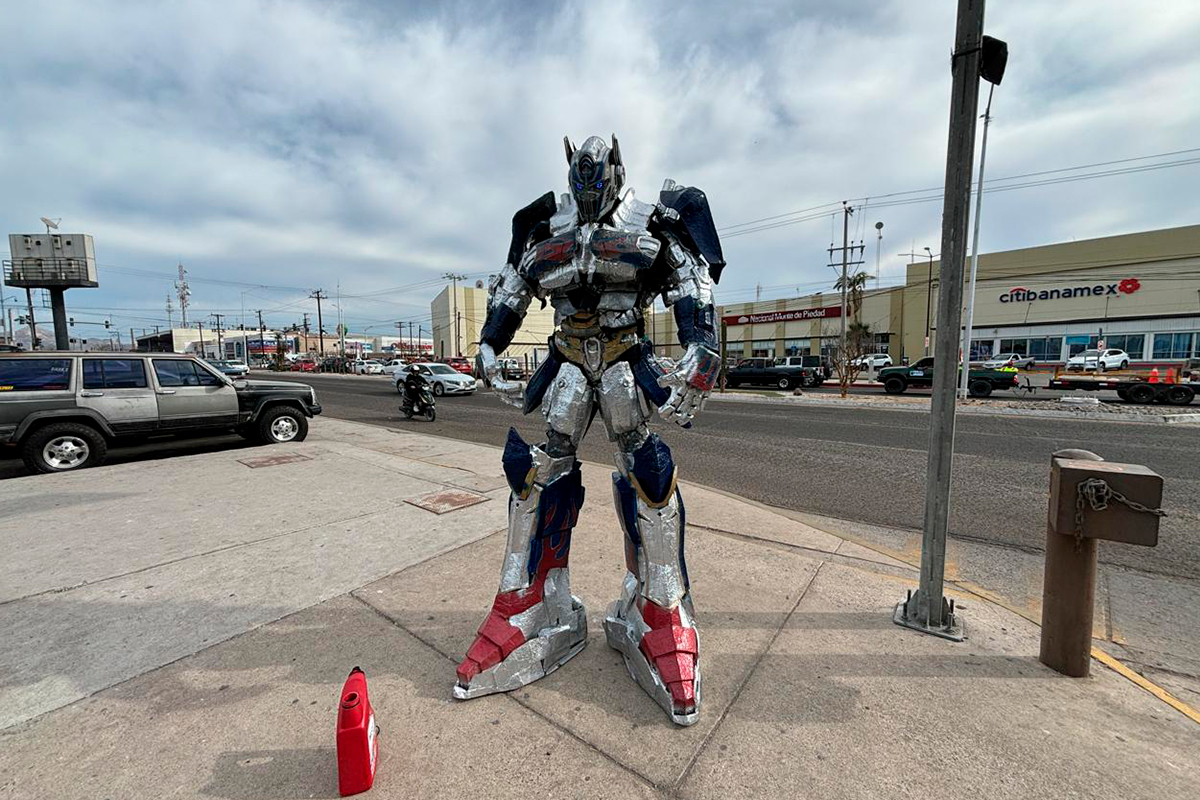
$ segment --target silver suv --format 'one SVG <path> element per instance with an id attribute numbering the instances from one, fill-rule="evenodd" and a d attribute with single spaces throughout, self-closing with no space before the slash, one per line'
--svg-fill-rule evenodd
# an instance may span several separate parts
<path id="1" fill-rule="evenodd" d="M 210 432 L 233 431 L 263 444 L 303 440 L 307 436 L 308 419 L 321 412 L 314 390 L 307 384 L 231 379 L 195 357 L 169 353 L 89 353 L 39 351 L 22 353 L 0 353 L 0 443 L 18 448 L 27 467 L 33 472 L 63 472 L 102 464 L 110 445 L 149 436 L 199 431 Z"/>

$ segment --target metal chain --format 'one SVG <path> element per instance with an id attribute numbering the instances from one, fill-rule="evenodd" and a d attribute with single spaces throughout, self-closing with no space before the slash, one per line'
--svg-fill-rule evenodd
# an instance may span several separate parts
<path id="1" fill-rule="evenodd" d="M 1111 500 L 1125 505 L 1135 511 L 1152 514 L 1158 517 L 1164 517 L 1168 514 L 1162 509 L 1149 507 L 1135 501 L 1130 500 L 1107 484 L 1102 478 L 1087 478 L 1077 485 L 1074 522 L 1075 553 L 1082 550 L 1084 506 L 1086 501 L 1093 511 L 1102 511 L 1107 509 Z"/>

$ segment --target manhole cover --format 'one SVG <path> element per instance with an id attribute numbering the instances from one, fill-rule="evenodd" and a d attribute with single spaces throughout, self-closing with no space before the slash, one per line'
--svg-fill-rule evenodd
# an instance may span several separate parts
<path id="1" fill-rule="evenodd" d="M 238 459 L 239 462 L 251 468 L 271 467 L 285 464 L 313 460 L 308 456 L 300 454 L 279 454 L 242 459 Z"/>
<path id="2" fill-rule="evenodd" d="M 459 490 L 444 490 L 414 498 L 406 499 L 405 502 L 437 514 L 442 514 L 483 502 L 489 499 L 485 496 L 471 492 Z"/>

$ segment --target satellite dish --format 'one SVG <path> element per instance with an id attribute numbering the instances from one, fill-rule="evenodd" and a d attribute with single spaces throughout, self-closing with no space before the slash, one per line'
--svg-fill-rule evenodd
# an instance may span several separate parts
<path id="1" fill-rule="evenodd" d="M 478 289 L 483 289 L 484 287 L 484 282 L 482 279 L 478 279 L 475 283 L 475 288 Z"/>
<path id="2" fill-rule="evenodd" d="M 50 219 L 44 216 L 40 217 L 41 222 L 46 225 L 48 231 L 52 229 L 58 229 L 58 223 L 62 218 L 54 219 Z"/>

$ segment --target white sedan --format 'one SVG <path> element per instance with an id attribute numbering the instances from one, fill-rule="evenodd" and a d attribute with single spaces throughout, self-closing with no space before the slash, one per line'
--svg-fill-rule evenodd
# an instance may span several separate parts
<path id="1" fill-rule="evenodd" d="M 1124 369 L 1128 368 L 1130 360 L 1128 355 L 1125 351 L 1117 349 L 1107 349 L 1103 350 L 1089 349 L 1081 352 L 1067 360 L 1067 369 L 1073 371 L 1088 371 L 1095 370 L 1104 371 L 1110 369 Z"/>
<path id="2" fill-rule="evenodd" d="M 429 362 L 415 364 L 421 374 L 430 385 L 434 395 L 439 396 L 450 394 L 471 394 L 475 392 L 477 385 L 474 377 L 463 374 L 446 364 Z M 402 392 L 407 371 L 402 369 L 395 372 L 393 376 L 393 383 L 398 392 Z"/>
<path id="3" fill-rule="evenodd" d="M 374 359 L 353 362 L 353 373 L 364 375 L 371 374 L 384 374 L 384 369 L 383 364 L 379 361 Z"/>

